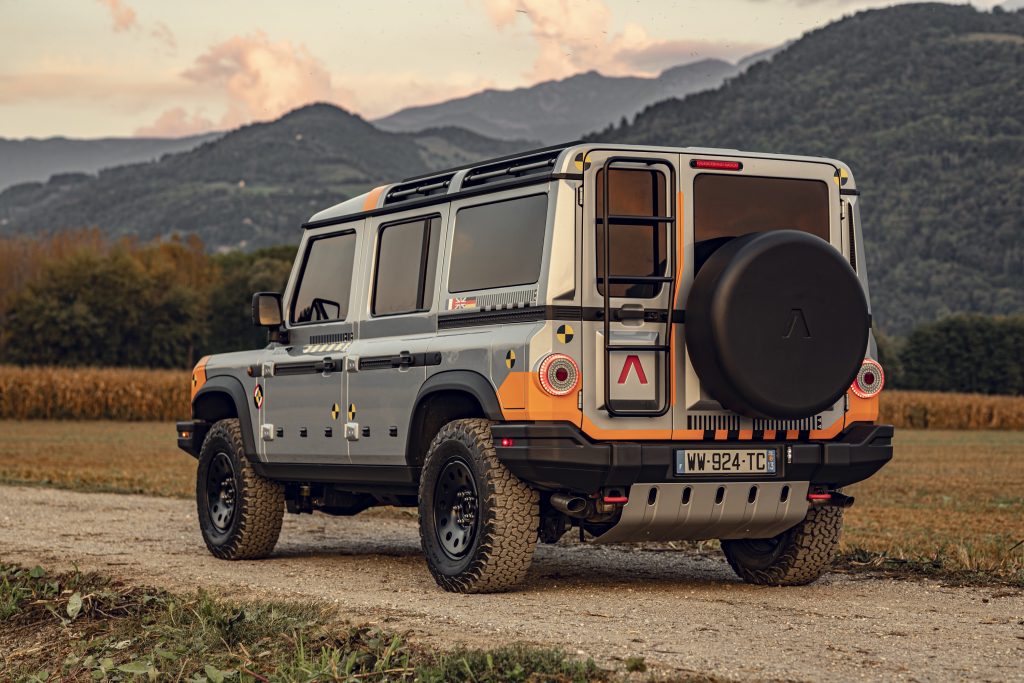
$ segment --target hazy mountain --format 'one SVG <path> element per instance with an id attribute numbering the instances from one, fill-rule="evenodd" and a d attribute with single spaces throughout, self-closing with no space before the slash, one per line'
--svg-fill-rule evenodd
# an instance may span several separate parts
<path id="1" fill-rule="evenodd" d="M 218 132 L 179 138 L 126 138 L 72 139 L 61 137 L 41 139 L 30 138 L 17 140 L 0 138 L 0 190 L 18 183 L 33 181 L 46 181 L 52 174 L 75 172 L 94 173 L 104 168 L 121 165 L 155 160 L 166 154 L 181 152 L 193 149 L 204 142 L 215 139 L 223 134 Z"/>
<path id="2" fill-rule="evenodd" d="M 542 82 L 533 86 L 511 90 L 490 90 L 432 105 L 407 108 L 375 121 L 377 127 L 392 131 L 414 131 L 442 125 L 455 125 L 496 139 L 538 139 L 546 143 L 555 143 L 576 139 L 582 132 L 602 127 L 609 122 L 632 116 L 648 105 L 669 98 L 718 87 L 726 79 L 740 72 L 742 67 L 720 60 L 709 59 L 668 69 L 655 78 L 605 76 L 593 71 L 572 76 L 562 80 Z"/>
<path id="3" fill-rule="evenodd" d="M 0 192 L 0 234 L 51 232 L 74 227 L 97 226 L 111 235 L 137 235 L 144 238 L 175 233 L 198 233 L 211 248 L 291 244 L 297 240 L 297 227 L 314 212 L 379 184 L 483 158 L 513 153 L 537 143 L 489 140 L 469 131 L 451 127 L 426 130 L 412 135 L 383 132 L 358 117 L 331 105 L 319 104 L 298 109 L 273 122 L 248 125 L 187 152 L 165 156 L 157 162 L 129 165 L 102 170 L 96 175 L 60 173 L 45 183 L 23 183 Z"/>
<path id="4" fill-rule="evenodd" d="M 658 104 L 639 115 L 632 125 L 607 129 L 594 138 L 634 143 L 710 146 L 828 156 L 848 161 L 862 193 L 862 222 L 866 236 L 876 328 L 902 334 L 914 324 L 952 312 L 1017 313 L 1024 311 L 1024 18 L 1024 13 L 980 12 L 969 6 L 923 3 L 863 12 L 808 34 L 766 63 L 757 64 L 718 90 Z"/>

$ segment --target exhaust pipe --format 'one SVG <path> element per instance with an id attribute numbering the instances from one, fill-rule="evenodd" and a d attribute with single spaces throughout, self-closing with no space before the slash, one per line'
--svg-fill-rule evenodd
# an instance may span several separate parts
<path id="1" fill-rule="evenodd" d="M 550 503 L 555 509 L 569 516 L 577 518 L 584 518 L 588 516 L 589 501 L 582 497 L 564 493 L 553 493 L 550 498 Z"/>

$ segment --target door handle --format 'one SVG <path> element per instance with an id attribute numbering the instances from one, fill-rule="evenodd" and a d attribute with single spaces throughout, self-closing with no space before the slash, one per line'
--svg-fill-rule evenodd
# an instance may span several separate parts
<path id="1" fill-rule="evenodd" d="M 403 368 L 404 367 L 412 367 L 415 363 L 415 357 L 408 351 L 402 351 L 399 355 L 393 358 L 393 367 Z"/>
<path id="2" fill-rule="evenodd" d="M 329 373 L 338 369 L 338 362 L 328 356 L 321 361 L 318 361 L 315 365 L 315 367 L 318 372 Z"/>

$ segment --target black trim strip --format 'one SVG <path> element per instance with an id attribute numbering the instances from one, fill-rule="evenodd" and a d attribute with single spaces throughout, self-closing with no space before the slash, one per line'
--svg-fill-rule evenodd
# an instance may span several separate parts
<path id="1" fill-rule="evenodd" d="M 841 188 L 839 191 L 841 196 L 860 196 L 860 191 L 856 189 L 847 189 Z"/>
<path id="2" fill-rule="evenodd" d="M 604 310 L 600 307 L 586 307 L 570 305 L 541 306 L 457 313 L 438 316 L 438 329 L 450 329 L 499 324 L 511 324 L 544 321 L 599 321 L 603 320 Z M 645 309 L 643 313 L 643 319 L 648 322 L 665 323 L 667 312 L 663 309 Z M 685 323 L 685 310 L 674 310 L 672 323 L 677 324 Z M 614 316 L 616 321 L 621 318 Z"/>

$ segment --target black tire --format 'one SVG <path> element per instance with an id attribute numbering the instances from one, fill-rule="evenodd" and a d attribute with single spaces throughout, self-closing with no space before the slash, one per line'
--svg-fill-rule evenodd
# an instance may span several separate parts
<path id="1" fill-rule="evenodd" d="M 746 582 L 759 585 L 785 586 L 804 585 L 814 582 L 830 567 L 839 543 L 843 522 L 843 508 L 831 507 L 811 507 L 803 521 L 772 539 L 723 540 L 721 544 L 726 558 L 735 573 Z"/>
<path id="2" fill-rule="evenodd" d="M 504 592 L 523 581 L 529 569 L 538 538 L 539 520 L 539 494 L 513 475 L 498 459 L 493 446 L 489 421 L 482 419 L 463 419 L 447 423 L 434 438 L 426 455 L 419 486 L 419 523 L 421 543 L 429 569 L 439 586 L 450 592 L 465 593 Z"/>
<path id="3" fill-rule="evenodd" d="M 235 419 L 225 419 L 214 424 L 204 440 L 198 464 L 196 490 L 197 508 L 202 535 L 208 549 L 217 558 L 230 560 L 255 559 L 268 556 L 273 550 L 280 534 L 284 510 L 284 489 L 282 485 L 264 478 L 254 471 L 244 451 L 239 421 Z"/>

